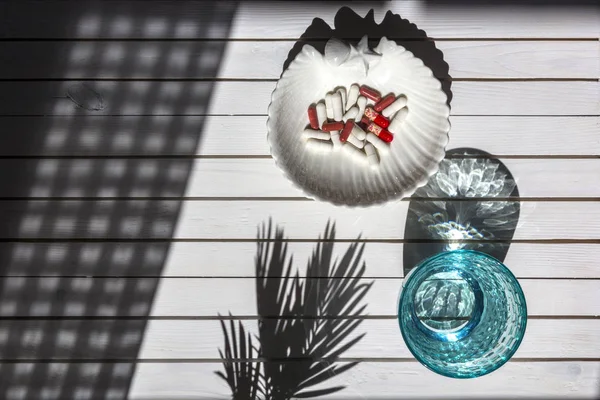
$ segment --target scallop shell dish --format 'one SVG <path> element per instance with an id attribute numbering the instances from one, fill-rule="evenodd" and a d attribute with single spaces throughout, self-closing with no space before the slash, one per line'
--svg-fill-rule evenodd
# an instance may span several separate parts
<path id="1" fill-rule="evenodd" d="M 305 45 L 283 74 L 274 91 L 268 111 L 268 139 L 275 162 L 288 178 L 310 198 L 347 206 L 369 206 L 409 196 L 435 173 L 444 156 L 450 127 L 447 99 L 440 82 L 423 62 L 394 41 L 382 38 L 376 47 L 370 48 L 366 36 L 355 46 L 334 38 L 328 41 L 323 55 L 311 45 Z"/>

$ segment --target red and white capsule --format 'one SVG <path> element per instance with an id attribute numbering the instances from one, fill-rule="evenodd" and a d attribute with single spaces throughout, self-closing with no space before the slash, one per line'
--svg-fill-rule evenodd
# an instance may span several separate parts
<path id="1" fill-rule="evenodd" d="M 354 106 L 357 102 L 359 94 L 359 86 L 356 84 L 352 84 L 348 92 L 347 98 L 346 109 L 347 110 Z"/>
<path id="2" fill-rule="evenodd" d="M 341 120 L 346 121 L 350 119 L 355 119 L 358 114 L 359 110 L 357 106 L 353 106 L 348 110 L 346 112 L 343 116 Z"/>
<path id="3" fill-rule="evenodd" d="M 342 130 L 344 127 L 344 123 L 340 121 L 336 121 L 334 122 L 328 122 L 324 123 L 321 129 L 326 132 L 330 132 L 336 130 Z"/>
<path id="4" fill-rule="evenodd" d="M 319 121 L 316 106 L 312 105 L 308 107 L 308 117 L 311 129 L 319 129 Z"/>
<path id="5" fill-rule="evenodd" d="M 378 125 L 372 122 L 367 128 L 368 131 L 374 134 L 378 137 L 383 141 L 387 143 L 391 142 L 393 140 L 393 136 L 390 132 Z"/>
<path id="6" fill-rule="evenodd" d="M 343 143 L 345 143 L 348 139 L 351 134 L 353 126 L 354 126 L 354 121 L 352 120 L 348 120 L 344 125 L 343 129 L 340 134 L 339 140 Z"/>
<path id="7" fill-rule="evenodd" d="M 366 141 L 374 146 L 378 150 L 379 154 L 383 155 L 388 153 L 389 151 L 389 144 L 380 139 L 379 137 L 374 134 L 370 132 L 366 135 Z"/>
<path id="8" fill-rule="evenodd" d="M 343 114 L 343 110 L 342 99 L 340 92 L 335 92 L 332 96 L 332 103 L 334 120 L 337 121 L 342 121 Z"/>
<path id="9" fill-rule="evenodd" d="M 390 122 L 389 120 L 378 113 L 370 107 L 367 107 L 364 114 L 369 120 L 382 127 L 382 128 L 386 128 L 389 126 Z"/>
<path id="10" fill-rule="evenodd" d="M 360 140 L 364 140 L 366 137 L 366 133 L 362 127 L 355 123 L 352 129 L 352 130 L 351 134 Z"/>
<path id="11" fill-rule="evenodd" d="M 355 118 L 355 120 L 361 120 L 363 117 L 367 102 L 367 98 L 363 96 L 359 96 L 356 103 L 358 107 L 358 113 Z"/>
<path id="12" fill-rule="evenodd" d="M 371 167 L 371 168 L 375 169 L 379 166 L 380 160 L 380 159 L 375 148 L 371 143 L 367 143 L 364 147 L 365 153 L 367 157 L 367 159 Z"/>
<path id="13" fill-rule="evenodd" d="M 388 118 L 401 109 L 407 105 L 407 100 L 406 96 L 402 95 L 401 95 L 396 98 L 396 100 L 382 110 L 382 115 Z"/>
<path id="14" fill-rule="evenodd" d="M 325 140 L 329 140 L 330 138 L 330 133 L 318 130 L 309 129 L 305 129 L 302 134 L 302 137 L 307 140 L 310 139 Z"/>
<path id="15" fill-rule="evenodd" d="M 380 112 L 384 109 L 392 104 L 396 99 L 395 95 L 391 93 L 384 97 L 378 102 L 373 107 L 375 111 Z"/>
<path id="16" fill-rule="evenodd" d="M 379 91 L 368 86 L 364 85 L 362 85 L 359 90 L 360 94 L 373 101 L 376 103 L 380 101 L 381 99 L 381 95 Z"/>
<path id="17" fill-rule="evenodd" d="M 316 108 L 319 125 L 320 128 L 326 121 L 327 123 L 326 107 L 323 101 L 316 103 Z"/>

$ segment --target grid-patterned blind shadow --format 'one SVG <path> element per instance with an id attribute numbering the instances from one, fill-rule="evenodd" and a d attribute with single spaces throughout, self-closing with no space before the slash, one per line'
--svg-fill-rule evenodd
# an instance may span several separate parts
<path id="1" fill-rule="evenodd" d="M 0 199 L 0 274 L 0 398 L 9 400 L 32 399 L 126 399 L 146 324 L 180 211 L 181 203 L 209 106 L 215 81 L 171 81 L 163 78 L 186 72 L 187 76 L 216 77 L 224 52 L 225 41 L 190 40 L 183 42 L 150 40 L 178 36 L 183 29 L 200 37 L 210 37 L 209 30 L 221 35 L 229 31 L 236 3 L 214 1 L 202 3 L 205 12 L 188 16 L 174 4 L 165 4 L 158 16 L 139 3 L 130 2 L 111 7 L 102 2 L 84 2 L 60 21 L 48 21 L 63 25 L 69 37 L 100 36 L 110 30 L 113 37 L 134 40 L 136 52 L 125 52 L 122 39 L 70 41 L 68 54 L 57 54 L 48 66 L 68 77 L 80 76 L 84 81 L 59 80 L 47 86 L 49 93 L 30 93 L 32 102 L 53 102 L 52 115 L 12 116 L 2 112 L 2 105 L 10 104 L 10 93 L 0 101 L 0 115 L 14 143 L 20 140 L 12 125 L 35 132 L 36 141 L 15 144 L 29 160 L 25 170 L 7 171 L 0 184 L 11 185 L 17 197 Z M 15 24 L 11 12 L 19 6 L 13 3 L 0 18 Z M 61 148 L 68 147 L 76 157 L 65 155 Z M 152 81 L 135 77 L 155 77 Z"/>

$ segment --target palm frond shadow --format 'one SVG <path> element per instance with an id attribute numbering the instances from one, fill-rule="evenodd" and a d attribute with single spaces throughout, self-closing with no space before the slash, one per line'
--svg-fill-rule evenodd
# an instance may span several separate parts
<path id="1" fill-rule="evenodd" d="M 257 253 L 255 261 L 258 322 L 258 338 L 261 349 L 256 349 L 261 359 L 260 363 L 248 363 L 249 367 L 234 369 L 228 356 L 236 358 L 236 351 L 244 342 L 246 351 L 252 347 L 250 338 L 244 337 L 241 322 L 237 345 L 228 336 L 235 337 L 234 324 L 230 326 L 231 336 L 223 324 L 225 339 L 225 353 L 220 351 L 226 373 L 217 372 L 230 386 L 233 397 L 242 392 L 252 395 L 249 399 L 282 400 L 322 396 L 340 391 L 344 386 L 323 387 L 327 380 L 356 366 L 357 362 L 336 365 L 336 359 L 359 342 L 365 334 L 351 335 L 362 322 L 358 316 L 363 315 L 366 307 L 363 301 L 373 282 L 362 281 L 366 266 L 363 260 L 364 244 L 353 243 L 339 260 L 333 258 L 335 227 L 328 223 L 307 263 L 306 278 L 301 277 L 298 270 L 294 270 L 292 257 L 288 252 L 283 229 L 274 228 L 271 221 L 259 229 Z M 257 388 L 253 393 L 247 389 L 247 384 L 251 380 Z"/>

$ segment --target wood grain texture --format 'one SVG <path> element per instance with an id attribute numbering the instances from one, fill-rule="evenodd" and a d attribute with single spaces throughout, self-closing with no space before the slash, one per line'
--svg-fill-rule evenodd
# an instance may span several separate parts
<path id="1" fill-rule="evenodd" d="M 6 260 L 1 263 L 0 276 L 42 276 L 117 277 L 122 276 L 161 277 L 252 277 L 256 275 L 254 261 L 257 243 L 251 242 L 156 242 L 152 243 L 118 242 L 71 243 L 58 241 L 50 243 L 0 243 L 0 254 L 6 255 Z M 518 278 L 600 278 L 600 244 L 511 243 L 504 262 Z M 388 277 L 395 278 L 403 276 L 403 257 L 405 250 L 403 243 L 372 243 L 365 244 L 364 259 L 367 265 L 364 277 Z M 306 264 L 317 242 L 288 242 L 288 248 L 301 277 L 306 276 Z M 334 257 L 341 257 L 347 249 L 347 243 L 337 243 L 333 250 Z M 119 255 L 128 255 L 132 256 L 128 264 L 119 262 Z M 158 266 L 153 266 L 149 259 L 158 260 Z M 98 257 L 90 261 L 86 255 Z M 501 244 L 489 244 L 490 248 Z"/>
<path id="2" fill-rule="evenodd" d="M 404 229 L 409 202 L 400 202 L 360 209 L 344 208 L 313 201 L 255 201 L 243 200 L 231 202 L 216 200 L 197 201 L 155 200 L 34 200 L 30 201 L 6 200 L 0 202 L 0 239 L 77 239 L 191 239 L 254 240 L 259 226 L 271 218 L 284 227 L 289 238 L 315 240 L 321 235 L 328 221 L 335 222 L 337 229 L 337 239 L 355 240 L 360 234 L 363 239 L 400 241 L 404 238 Z M 519 222 L 513 238 L 520 240 L 541 240 L 574 239 L 579 240 L 600 239 L 600 228 L 596 222 L 600 213 L 600 202 L 577 202 L 560 201 L 552 202 L 528 201 L 521 204 Z M 511 239 L 512 231 L 497 232 L 497 239 Z M 429 240 L 425 233 L 420 233 L 411 240 Z"/>
<path id="3" fill-rule="evenodd" d="M 335 13 L 345 4 L 339 3 L 316 3 L 307 8 L 303 3 L 277 2 L 247 2 L 240 5 L 233 20 L 234 27 L 230 33 L 225 29 L 218 29 L 219 25 L 228 25 L 231 21 L 225 19 L 231 7 L 219 1 L 219 7 L 201 2 L 190 0 L 173 3 L 167 0 L 153 1 L 141 8 L 127 1 L 102 2 L 98 1 L 82 3 L 75 0 L 62 2 L 27 1 L 9 2 L 0 9 L 2 32 L 4 38 L 225 38 L 298 38 L 317 16 L 332 26 Z M 374 8 L 376 21 L 380 21 L 388 10 L 399 14 L 427 32 L 428 37 L 438 38 L 598 38 L 599 18 L 593 7 L 578 6 L 564 7 L 550 5 L 542 7 L 529 6 L 513 7 L 502 7 L 495 3 L 478 2 L 476 7 L 469 3 L 464 6 L 455 7 L 445 3 L 425 4 L 416 0 L 376 3 L 353 3 L 349 6 L 360 15 L 365 15 L 369 9 Z M 208 29 L 200 23 L 206 20 L 207 16 L 211 16 L 218 28 Z M 32 7 L 38 8 L 36 13 L 29 13 Z"/>
<path id="4" fill-rule="evenodd" d="M 0 156 L 144 156 L 150 158 L 154 156 L 268 156 L 270 152 L 266 136 L 266 116 L 162 116 L 147 118 L 136 116 L 105 116 L 81 115 L 77 116 L 17 117 L 0 117 Z M 571 156 L 600 156 L 600 117 L 554 117 L 496 116 L 452 116 L 450 138 L 447 148 L 467 147 L 498 155 Z M 563 140 L 567 132 L 569 140 Z"/>
<path id="5" fill-rule="evenodd" d="M 0 115 L 18 115 L 22 116 L 41 115 L 209 115 L 219 114 L 230 115 L 266 114 L 271 94 L 275 87 L 275 82 L 229 81 L 210 82 L 154 81 L 89 81 L 84 84 L 93 90 L 102 101 L 102 107 L 91 111 L 80 108 L 66 96 L 73 87 L 80 87 L 81 82 L 69 81 L 2 81 L 0 85 L 0 92 L 5 94 L 0 105 Z M 600 115 L 600 84 L 596 82 L 579 82 L 531 81 L 525 82 L 505 81 L 499 82 L 455 82 L 452 86 L 452 115 Z"/>
<path id="6" fill-rule="evenodd" d="M 415 361 L 398 363 L 388 362 L 364 362 L 347 372 L 326 382 L 321 388 L 343 385 L 347 388 L 333 395 L 321 397 L 342 400 L 357 400 L 367 398 L 377 400 L 388 399 L 451 398 L 481 399 L 491 395 L 497 398 L 551 398 L 557 396 L 561 398 L 588 399 L 597 398 L 600 375 L 600 362 L 509 362 L 503 367 L 491 374 L 477 379 L 449 379 L 435 374 Z M 232 397 L 227 385 L 213 372 L 222 370 L 221 363 L 153 363 L 139 365 L 130 393 L 130 398 L 140 400 L 171 398 L 190 399 L 227 399 Z"/>
<path id="7" fill-rule="evenodd" d="M 600 320 L 532 320 L 528 321 L 524 338 L 514 358 L 567 358 L 596 359 L 600 358 L 600 339 L 597 334 L 600 327 Z M 149 322 L 140 355 L 140 359 L 219 359 L 217 350 L 223 346 L 223 332 L 219 321 L 177 321 L 155 320 Z M 342 358 L 413 359 L 412 355 L 406 346 L 400 334 L 397 319 L 380 320 L 370 319 L 362 322 L 349 339 L 365 333 L 364 338 L 355 346 L 343 353 Z M 251 335 L 258 335 L 257 321 L 249 320 L 241 322 Z M 274 358 L 285 359 L 286 354 L 272 354 Z M 36 357 L 35 354 L 24 354 L 23 357 Z M 35 326 L 28 328 L 35 330 Z"/>
<path id="8" fill-rule="evenodd" d="M 3 291 L 0 297 L 0 317 L 104 317 L 147 317 L 190 318 L 203 317 L 212 318 L 230 313 L 235 317 L 257 317 L 255 283 L 254 278 L 97 278 L 34 278 L 11 277 L 3 279 Z M 596 316 L 600 314 L 600 280 L 538 279 L 521 279 L 520 283 L 525 294 L 529 316 Z M 397 305 L 402 279 L 366 278 L 363 283 L 374 282 L 364 301 L 367 315 L 392 318 L 397 315 Z M 143 296 L 156 290 L 156 284 L 158 288 L 153 306 L 147 301 L 134 302 L 135 298 Z M 298 317 L 298 315 L 282 315 L 276 310 L 264 316 L 272 317 L 291 316 Z M 130 307 L 119 307 L 124 301 Z M 126 287 L 130 289 L 127 293 L 120 292 Z M 315 317 L 320 315 L 308 314 L 304 317 Z M 35 290 L 35 297 L 30 296 Z"/>
<path id="9" fill-rule="evenodd" d="M 0 79 L 145 79 L 149 78 L 170 79 L 279 79 L 285 61 L 295 41 L 150 41 L 142 42 L 116 41 L 39 41 L 19 42 L 0 42 L 0 53 L 12 54 L 0 67 Z M 597 56 L 600 44 L 593 41 L 438 41 L 435 46 L 443 52 L 444 61 L 449 65 L 449 75 L 454 79 L 485 78 L 568 78 L 591 79 L 599 77 L 600 60 Z M 413 48 L 426 48 L 430 43 L 410 43 Z M 222 60 L 218 55 L 223 47 L 225 51 Z M 162 65 L 160 69 L 146 67 L 149 65 Z M 220 67 L 216 70 L 215 63 L 220 63 Z"/>
<path id="10" fill-rule="evenodd" d="M 63 197 L 71 198 L 90 197 L 135 197 L 164 196 L 168 198 L 201 198 L 222 197 L 233 198 L 306 197 L 284 177 L 272 159 L 173 159 L 145 160 L 112 158 L 88 160 L 82 159 L 46 159 L 42 160 L 0 159 L 0 171 L 19 171 L 30 176 L 36 176 L 56 182 L 55 187 L 40 182 L 33 185 L 20 175 L 7 174 L 0 178 L 0 198 L 42 197 L 46 198 Z M 600 179 L 600 159 L 544 160 L 500 159 L 512 174 L 518 185 L 520 197 L 547 197 L 556 198 L 567 197 L 600 198 L 600 186 L 596 184 Z M 453 163 L 471 162 L 484 165 L 497 162 L 484 159 L 469 160 L 452 160 Z M 548 184 L 548 179 L 552 179 L 552 184 Z M 152 188 L 144 191 L 150 184 Z"/>
<path id="11" fill-rule="evenodd" d="M 216 361 L 220 358 L 216 350 L 223 347 L 223 333 L 220 322 L 215 320 L 152 320 L 146 325 L 143 346 L 137 355 L 114 346 L 103 350 L 86 347 L 81 349 L 64 340 L 57 346 L 35 346 L 22 338 L 33 338 L 37 332 L 44 331 L 47 336 L 63 338 L 70 332 L 75 332 L 85 323 L 90 331 L 110 331 L 117 332 L 138 331 L 142 321 L 124 320 L 70 320 L 51 322 L 32 319 L 0 322 L 0 335 L 8 331 L 19 332 L 19 335 L 11 335 L 0 344 L 1 354 L 0 363 L 4 360 L 85 360 L 96 361 L 100 359 L 152 361 L 179 359 L 183 360 Z M 524 339 L 514 357 L 518 359 L 533 358 L 538 360 L 559 358 L 600 359 L 600 339 L 597 334 L 600 324 L 600 320 L 571 319 L 567 322 L 557 319 L 533 319 L 528 322 Z M 365 334 L 358 344 L 342 354 L 340 358 L 380 359 L 384 360 L 403 359 L 413 359 L 401 336 L 396 319 L 367 319 L 362 321 L 349 339 Z M 257 320 L 241 321 L 248 333 L 258 335 Z M 271 354 L 271 358 L 283 360 L 287 354 Z M 142 339 L 139 333 L 137 339 Z"/>
<path id="12" fill-rule="evenodd" d="M 175 279 L 163 278 L 160 283 L 157 295 L 152 311 L 152 316 L 215 316 L 219 313 L 224 314 L 229 312 L 235 316 L 257 316 L 254 278 Z M 600 314 L 600 280 L 546 280 L 529 279 L 520 281 L 527 301 L 528 315 L 533 316 L 552 316 L 561 315 L 596 316 Z M 402 279 L 365 279 L 364 282 L 374 282 L 372 287 L 363 300 L 368 305 L 365 311 L 368 315 L 393 317 L 397 315 L 397 305 Z"/>

